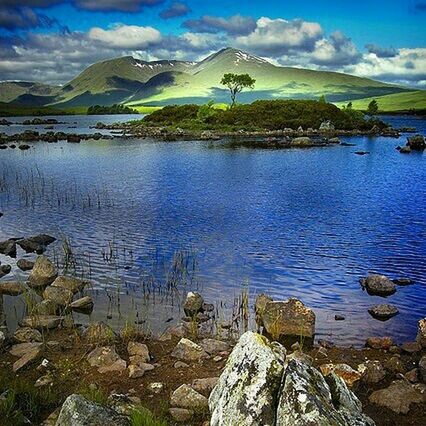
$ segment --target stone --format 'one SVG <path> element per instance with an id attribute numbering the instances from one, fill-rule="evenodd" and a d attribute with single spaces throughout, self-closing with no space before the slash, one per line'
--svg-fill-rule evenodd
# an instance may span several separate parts
<path id="1" fill-rule="evenodd" d="M 22 326 L 39 329 L 53 329 L 58 328 L 62 321 L 62 317 L 57 316 L 53 315 L 35 315 L 26 317 L 22 321 Z"/>
<path id="2" fill-rule="evenodd" d="M 372 295 L 383 296 L 387 296 L 392 294 L 396 292 L 396 285 L 387 277 L 383 275 L 372 274 L 367 277 L 360 280 L 360 283 L 363 288 L 367 290 L 368 293 Z"/>
<path id="3" fill-rule="evenodd" d="M 409 412 L 411 404 L 419 403 L 417 404 L 426 403 L 426 385 L 418 384 L 414 385 L 404 380 L 392 382 L 390 386 L 384 389 L 378 390 L 372 393 L 369 398 L 370 402 L 381 407 L 387 408 L 398 414 L 406 414 Z"/>
<path id="4" fill-rule="evenodd" d="M 409 354 L 413 354 L 421 351 L 422 347 L 421 346 L 418 342 L 405 342 L 405 343 L 401 345 L 401 347 L 402 351 Z"/>
<path id="5" fill-rule="evenodd" d="M 149 350 L 146 344 L 131 341 L 131 342 L 128 343 L 127 349 L 129 356 L 135 356 L 141 359 L 141 362 L 148 362 L 150 361 L 150 357 Z"/>
<path id="6" fill-rule="evenodd" d="M 322 122 L 319 128 L 320 131 L 333 131 L 335 130 L 335 126 L 332 124 L 330 120 L 327 120 Z"/>
<path id="7" fill-rule="evenodd" d="M 127 369 L 127 364 L 125 360 L 121 359 L 119 359 L 112 363 L 113 364 L 103 366 L 98 368 L 98 372 L 102 374 L 106 373 L 115 372 L 122 372 Z"/>
<path id="8" fill-rule="evenodd" d="M 160 382 L 154 382 L 148 385 L 148 389 L 152 392 L 156 394 L 158 394 L 162 392 L 164 388 L 164 384 Z"/>
<path id="9" fill-rule="evenodd" d="M 295 137 L 297 138 L 293 138 L 290 143 L 290 146 L 297 147 L 308 147 L 312 146 L 312 140 L 308 137 Z"/>
<path id="10" fill-rule="evenodd" d="M 11 266 L 9 265 L 1 265 L 0 268 L 0 278 L 2 278 L 7 275 L 11 272 Z"/>
<path id="11" fill-rule="evenodd" d="M 116 335 L 112 328 L 103 322 L 97 322 L 89 324 L 82 334 L 84 339 L 93 344 L 104 344 L 113 342 L 116 338 Z"/>
<path id="12" fill-rule="evenodd" d="M 347 387 L 345 383 L 340 377 L 333 373 L 324 378 L 317 369 L 297 360 L 293 360 L 289 364 L 284 376 L 277 412 L 276 426 L 313 425 L 358 426 L 373 426 L 374 422 L 362 413 L 362 404 L 357 398 Z"/>
<path id="13" fill-rule="evenodd" d="M 414 284 L 414 281 L 411 279 L 406 277 L 403 277 L 401 278 L 394 279 L 392 280 L 396 285 L 403 286 Z"/>
<path id="14" fill-rule="evenodd" d="M 35 315 L 57 315 L 61 310 L 59 305 L 53 301 L 48 299 L 42 301 L 34 306 L 32 310 L 32 314 Z"/>
<path id="15" fill-rule="evenodd" d="M 51 244 L 56 241 L 56 238 L 46 234 L 38 234 L 38 235 L 31 237 L 28 239 L 42 245 L 47 246 Z"/>
<path id="16" fill-rule="evenodd" d="M 357 382 L 361 379 L 362 375 L 347 364 L 342 363 L 334 364 L 328 363 L 330 364 L 324 364 L 320 366 L 320 370 L 323 376 L 329 376 L 332 372 L 334 373 L 345 381 L 346 385 L 350 388 Z"/>
<path id="17" fill-rule="evenodd" d="M 419 320 L 418 325 L 418 330 L 416 340 L 422 347 L 422 348 L 426 348 L 426 318 L 422 318 L 424 319 Z"/>
<path id="18" fill-rule="evenodd" d="M 6 337 L 4 333 L 2 332 L 4 331 L 0 331 L 0 350 L 3 346 L 5 341 L 6 341 Z"/>
<path id="19" fill-rule="evenodd" d="M 123 371 L 127 366 L 125 361 L 120 358 L 116 351 L 114 346 L 105 346 L 96 348 L 88 354 L 87 359 L 88 363 L 93 367 L 98 367 L 98 372 L 119 371 Z"/>
<path id="20" fill-rule="evenodd" d="M 276 342 L 270 342 L 265 336 L 249 331 L 242 335 L 230 355 L 216 386 L 211 393 L 209 399 L 209 404 L 211 416 L 211 426 L 239 425 L 252 426 L 260 425 L 265 426 L 275 424 L 275 408 L 277 404 L 281 380 L 284 370 L 285 348 Z"/>
<path id="21" fill-rule="evenodd" d="M 137 365 L 131 364 L 128 366 L 129 374 L 129 378 L 138 378 L 142 377 L 145 373 L 146 370 L 142 368 L 141 368 Z"/>
<path id="22" fill-rule="evenodd" d="M 22 343 L 16 344 L 12 346 L 9 352 L 12 356 L 20 357 L 24 355 L 28 352 L 34 349 L 38 349 L 41 348 L 42 344 L 38 342 L 25 342 L 27 343 Z"/>
<path id="23" fill-rule="evenodd" d="M 130 426 L 130 422 L 127 417 L 124 416 L 117 413 L 113 410 L 90 401 L 79 395 L 73 394 L 66 399 L 62 407 L 57 421 L 55 426 Z"/>
<path id="24" fill-rule="evenodd" d="M 185 423 L 189 421 L 193 416 L 194 412 L 190 410 L 182 408 L 170 408 L 169 411 L 170 416 L 177 422 L 180 423 Z"/>
<path id="25" fill-rule="evenodd" d="M 259 294 L 256 298 L 254 309 L 255 309 L 255 314 L 256 322 L 259 326 L 263 326 L 263 324 L 262 317 L 265 311 L 266 306 L 268 302 L 272 302 L 273 300 L 272 298 L 264 294 Z"/>
<path id="26" fill-rule="evenodd" d="M 69 307 L 73 310 L 79 312 L 86 313 L 88 313 L 92 312 L 94 305 L 92 298 L 89 296 L 85 296 L 83 297 L 78 299 L 70 303 Z"/>
<path id="27" fill-rule="evenodd" d="M 2 295 L 17 296 L 23 293 L 25 289 L 25 288 L 21 283 L 17 282 L 4 282 L 0 283 L 0 297 Z"/>
<path id="28" fill-rule="evenodd" d="M 27 253 L 33 253 L 42 254 L 45 250 L 45 246 L 42 245 L 37 242 L 30 239 L 22 239 L 17 241 L 17 245 L 18 245 Z"/>
<path id="29" fill-rule="evenodd" d="M 17 253 L 16 248 L 16 241 L 14 240 L 5 240 L 7 241 L 0 242 L 0 253 L 13 258 L 16 258 Z"/>
<path id="30" fill-rule="evenodd" d="M 386 375 L 386 372 L 382 364 L 378 361 L 371 360 L 367 360 L 367 361 L 363 363 L 358 366 L 358 370 L 361 375 L 361 381 L 367 384 L 374 384 L 378 383 L 384 379 Z"/>
<path id="31" fill-rule="evenodd" d="M 334 318 L 335 318 L 335 321 L 344 321 L 346 319 L 345 316 L 338 314 L 336 314 Z"/>
<path id="32" fill-rule="evenodd" d="M 202 394 L 207 394 L 208 396 L 216 385 L 219 379 L 219 377 L 209 377 L 211 378 L 206 378 L 196 379 L 192 381 L 191 387 L 196 391 Z"/>
<path id="33" fill-rule="evenodd" d="M 71 303 L 73 298 L 73 293 L 65 288 L 49 286 L 44 289 L 43 296 L 44 300 L 49 300 L 60 306 L 64 307 Z"/>
<path id="34" fill-rule="evenodd" d="M 422 150 L 426 149 L 426 144 L 425 139 L 422 135 L 418 134 L 407 138 L 407 146 L 408 146 L 413 150 L 424 151 Z"/>
<path id="35" fill-rule="evenodd" d="M 177 389 L 172 394 L 170 402 L 171 406 L 175 407 L 188 409 L 192 410 L 197 413 L 202 413 L 208 411 L 208 401 L 206 397 L 197 392 L 189 386 L 184 384 Z"/>
<path id="36" fill-rule="evenodd" d="M 49 374 L 42 376 L 38 379 L 36 381 L 34 386 L 37 387 L 42 387 L 53 384 L 53 379 L 50 374 Z"/>
<path id="37" fill-rule="evenodd" d="M 65 289 L 75 294 L 84 289 L 84 288 L 88 283 L 87 281 L 81 280 L 74 277 L 64 276 L 58 276 L 52 284 L 52 287 L 57 287 Z"/>
<path id="38" fill-rule="evenodd" d="M 419 380 L 419 374 L 418 369 L 415 368 L 411 370 L 404 375 L 405 379 L 412 383 L 417 383 Z"/>
<path id="39" fill-rule="evenodd" d="M 378 304 L 380 305 L 375 305 L 368 309 L 368 311 L 373 318 L 383 321 L 385 321 L 395 316 L 399 313 L 399 310 L 395 306 L 388 304 Z"/>
<path id="40" fill-rule="evenodd" d="M 13 336 L 15 340 L 22 343 L 31 342 L 42 342 L 42 335 L 38 330 L 27 327 L 24 327 L 16 329 Z"/>
<path id="41" fill-rule="evenodd" d="M 195 292 L 189 292 L 187 295 L 183 308 L 186 316 L 191 317 L 195 317 L 202 309 L 204 301 L 202 297 L 199 293 Z"/>
<path id="42" fill-rule="evenodd" d="M 426 355 L 424 355 L 420 360 L 418 366 L 418 371 L 420 380 L 422 380 L 425 384 L 426 382 Z"/>
<path id="43" fill-rule="evenodd" d="M 47 257 L 43 256 L 39 256 L 36 261 L 32 270 L 29 276 L 28 281 L 29 286 L 34 288 L 47 286 L 53 283 L 56 278 L 58 274 L 56 267 L 53 264 Z"/>
<path id="44" fill-rule="evenodd" d="M 219 353 L 224 351 L 228 351 L 229 349 L 229 345 L 227 342 L 215 339 L 203 339 L 203 340 L 199 342 L 199 347 L 200 346 L 210 355 Z"/>
<path id="45" fill-rule="evenodd" d="M 266 304 L 262 319 L 265 334 L 275 340 L 280 341 L 289 336 L 305 337 L 312 339 L 315 333 L 315 315 L 313 311 L 305 306 L 302 302 L 294 298 L 292 298 L 285 302 L 277 302 L 273 301 Z"/>
<path id="46" fill-rule="evenodd" d="M 180 360 L 185 361 L 199 361 L 204 358 L 208 358 L 208 354 L 203 350 L 203 348 L 190 340 L 185 338 L 182 338 L 173 350 L 171 356 Z"/>
<path id="47" fill-rule="evenodd" d="M 12 367 L 13 371 L 16 372 L 36 359 L 40 355 L 41 351 L 41 344 L 37 343 L 38 346 L 34 346 L 29 349 L 24 352 L 26 353 L 21 354 L 21 357 L 15 362 L 14 363 Z"/>
<path id="48" fill-rule="evenodd" d="M 188 364 L 181 361 L 178 361 L 174 363 L 174 368 L 180 369 L 178 368 L 188 368 L 189 366 Z"/>
<path id="49" fill-rule="evenodd" d="M 365 346 L 374 349 L 389 350 L 391 346 L 394 346 L 394 342 L 392 338 L 390 337 L 371 337 L 366 340 Z"/>
<path id="50" fill-rule="evenodd" d="M 406 372 L 405 366 L 401 360 L 398 356 L 392 356 L 391 358 L 387 360 L 384 364 L 385 369 L 395 374 L 401 373 L 402 374 Z"/>
<path id="51" fill-rule="evenodd" d="M 24 259 L 20 259 L 17 263 L 18 268 L 24 271 L 32 270 L 34 266 L 35 263 L 31 261 Z"/>

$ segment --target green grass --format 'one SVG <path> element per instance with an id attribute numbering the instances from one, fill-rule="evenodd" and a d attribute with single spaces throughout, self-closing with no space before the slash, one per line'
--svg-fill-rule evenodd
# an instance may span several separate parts
<path id="1" fill-rule="evenodd" d="M 157 417 L 152 414 L 149 410 L 142 406 L 139 406 L 134 408 L 132 412 L 130 417 L 130 421 L 132 426 L 168 426 L 167 421 Z"/>
<path id="2" fill-rule="evenodd" d="M 162 108 L 161 106 L 147 106 L 141 105 L 137 106 L 133 105 L 131 107 L 139 112 L 139 114 L 149 114 Z"/>
<path id="3" fill-rule="evenodd" d="M 413 110 L 426 110 L 426 91 L 411 91 L 409 92 L 404 92 L 383 96 L 366 98 L 352 101 L 353 107 L 354 109 L 363 110 L 367 110 L 368 105 L 374 98 L 378 101 L 379 111 L 386 112 L 408 111 Z M 337 103 L 335 104 L 340 107 L 347 104 L 347 102 Z"/>

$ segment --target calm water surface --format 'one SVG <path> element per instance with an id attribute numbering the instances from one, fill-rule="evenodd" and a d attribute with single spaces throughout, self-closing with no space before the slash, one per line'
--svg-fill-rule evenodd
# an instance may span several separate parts
<path id="1" fill-rule="evenodd" d="M 116 326 L 136 319 L 157 332 L 179 318 L 179 294 L 162 288 L 173 254 L 187 253 L 189 276 L 186 287 L 178 286 L 182 296 L 188 289 L 198 288 L 209 302 L 217 302 L 227 316 L 242 288 L 248 288 L 251 298 L 262 291 L 278 299 L 298 297 L 317 313 L 317 336 L 330 338 L 341 344 L 360 344 L 370 335 L 390 334 L 400 341 L 414 339 L 417 321 L 426 314 L 426 159 L 423 153 L 399 154 L 394 148 L 405 143 L 407 134 L 399 139 L 354 137 L 344 139 L 357 146 L 286 150 L 227 149 L 221 143 L 193 142 L 166 143 L 149 140 L 128 140 L 88 141 L 77 145 L 37 143 L 29 152 L 9 149 L 0 152 L 0 176 L 8 183 L 0 194 L 0 240 L 46 232 L 63 239 L 68 238 L 78 262 L 78 273 L 89 273 L 94 287 L 88 291 L 95 296 L 95 310 L 91 319 L 106 319 Z M 417 282 L 411 286 L 398 288 L 397 293 L 386 299 L 370 296 L 361 290 L 358 279 L 370 272 L 382 273 L 393 277 L 408 276 Z M 371 318 L 366 309 L 376 303 L 393 303 L 399 308 L 401 314 L 384 323 Z M 426 134 L 426 121 L 414 118 L 393 117 L 385 119 L 398 126 L 415 126 L 420 133 Z M 9 324 L 20 314 L 19 302 L 5 296 L 4 304 Z M 48 255 L 62 257 L 62 240 L 48 248 Z M 81 122 L 80 128 L 87 127 L 87 117 L 75 117 L 71 120 Z M 24 278 L 25 274 L 15 270 L 7 279 Z M 346 321 L 335 322 L 334 314 L 345 314 Z M 359 150 L 369 151 L 371 155 L 359 156 L 353 153 Z M 25 188 L 31 188 L 36 195 L 27 195 Z M 10 259 L 0 256 L 1 263 L 10 263 Z M 97 122 L 106 119 L 91 117 Z"/>

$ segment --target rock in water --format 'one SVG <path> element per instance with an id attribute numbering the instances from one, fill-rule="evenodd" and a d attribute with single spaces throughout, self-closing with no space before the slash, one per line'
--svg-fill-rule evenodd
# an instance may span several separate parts
<path id="1" fill-rule="evenodd" d="M 193 292 L 189 292 L 187 295 L 183 308 L 185 313 L 188 317 L 193 317 L 197 315 L 202 309 L 204 301 L 202 297 L 199 293 Z"/>
<path id="2" fill-rule="evenodd" d="M 305 426 L 312 425 L 357 426 L 374 425 L 373 421 L 362 413 L 362 405 L 356 397 L 347 387 L 342 379 L 332 372 L 328 377 L 326 381 L 319 371 L 312 367 L 297 360 L 292 360 L 289 364 L 284 376 L 278 408 L 276 426 Z"/>
<path id="3" fill-rule="evenodd" d="M 16 248 L 16 242 L 13 240 L 5 240 L 7 241 L 0 242 L 0 253 L 13 258 L 16 258 L 17 253 Z"/>
<path id="4" fill-rule="evenodd" d="M 36 261 L 34 266 L 29 276 L 28 283 L 32 287 L 41 287 L 49 285 L 55 280 L 58 274 L 56 267 L 53 264 L 47 257 L 43 256 L 39 256 Z"/>
<path id="5" fill-rule="evenodd" d="M 56 426 L 130 426 L 129 420 L 124 416 L 120 415 L 111 409 L 92 402 L 77 394 L 73 394 L 66 399 L 63 405 L 56 423 Z"/>
<path id="6" fill-rule="evenodd" d="M 66 306 L 72 302 L 73 297 L 73 293 L 65 288 L 59 287 L 48 286 L 43 293 L 43 297 L 45 300 L 49 300 L 62 307 Z"/>
<path id="7" fill-rule="evenodd" d="M 387 296 L 393 294 L 396 290 L 396 286 L 394 282 L 393 282 L 387 277 L 383 275 L 376 275 L 374 274 L 360 280 L 362 287 L 366 289 L 369 294 L 374 295 L 383 296 Z"/>
<path id="8" fill-rule="evenodd" d="M 275 425 L 275 411 L 281 379 L 284 370 L 285 350 L 280 344 L 270 342 L 265 337 L 250 331 L 243 334 L 229 357 L 224 370 L 210 396 L 209 401 L 211 416 L 211 426 L 226 426 L 233 425 L 256 426 L 270 426 Z"/>
<path id="9" fill-rule="evenodd" d="M 19 259 L 17 263 L 18 268 L 24 271 L 32 270 L 34 266 L 34 262 L 24 259 Z"/>
<path id="10" fill-rule="evenodd" d="M 74 277 L 62 276 L 58 276 L 55 280 L 52 285 L 52 287 L 56 287 L 63 288 L 70 291 L 74 294 L 84 289 L 84 287 L 88 284 L 87 281 L 85 281 L 78 279 Z"/>
<path id="11" fill-rule="evenodd" d="M 368 309 L 368 311 L 373 318 L 383 321 L 385 321 L 395 316 L 399 313 L 399 310 L 395 306 L 388 304 L 378 304 L 380 305 L 375 305 Z"/>
<path id="12" fill-rule="evenodd" d="M 312 339 L 315 333 L 315 322 L 316 318 L 314 312 L 308 308 L 300 301 L 294 298 L 292 298 L 285 302 L 268 302 L 265 307 L 262 317 L 262 321 L 264 329 L 266 335 L 274 340 L 281 341 L 287 336 L 291 336 L 304 337 Z"/>

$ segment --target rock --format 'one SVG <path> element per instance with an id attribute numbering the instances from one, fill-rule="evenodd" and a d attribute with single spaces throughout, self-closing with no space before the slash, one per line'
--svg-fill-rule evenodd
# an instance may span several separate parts
<path id="1" fill-rule="evenodd" d="M 368 360 L 358 366 L 358 370 L 361 375 L 361 379 L 363 383 L 370 384 L 374 384 L 378 383 L 384 379 L 386 375 L 385 370 L 382 365 L 379 361 Z"/>
<path id="2" fill-rule="evenodd" d="M 43 291 L 43 297 L 45 300 L 49 300 L 60 306 L 64 307 L 71 303 L 73 298 L 73 293 L 65 288 L 49 286 Z"/>
<path id="3" fill-rule="evenodd" d="M 13 371 L 16 372 L 33 361 L 40 355 L 41 351 L 41 343 L 23 343 L 20 345 L 33 345 L 33 346 L 25 350 L 25 352 L 21 353 L 20 358 L 15 362 L 14 363 L 12 367 Z M 14 345 L 17 346 L 19 345 Z M 12 351 L 11 352 L 13 355 Z"/>
<path id="4" fill-rule="evenodd" d="M 37 342 L 30 342 L 32 343 L 25 342 L 27 343 L 22 343 L 16 344 L 12 346 L 9 352 L 12 356 L 20 357 L 24 355 L 28 352 L 34 349 L 40 349 L 42 345 L 41 343 Z"/>
<path id="5" fill-rule="evenodd" d="M 97 323 L 92 323 L 85 329 L 83 333 L 83 337 L 88 341 L 93 344 L 104 344 L 112 342 L 116 339 L 116 335 L 112 328 L 103 322 L 95 322 Z"/>
<path id="6" fill-rule="evenodd" d="M 27 144 L 21 144 L 17 147 L 21 150 L 26 150 L 30 149 L 30 146 Z"/>
<path id="7" fill-rule="evenodd" d="M 26 317 L 22 321 L 22 325 L 27 327 L 39 329 L 52 329 L 56 328 L 60 325 L 62 321 L 62 317 L 57 316 L 53 315 L 35 315 Z"/>
<path id="8" fill-rule="evenodd" d="M 421 319 L 423 320 L 419 320 L 418 325 L 418 330 L 416 340 L 422 347 L 422 348 L 426 348 L 426 318 Z"/>
<path id="9" fill-rule="evenodd" d="M 394 283 L 390 279 L 383 275 L 378 275 L 374 274 L 360 280 L 362 287 L 366 289 L 369 294 L 374 295 L 383 296 L 387 296 L 392 294 L 396 292 L 396 287 Z"/>
<path id="10" fill-rule="evenodd" d="M 92 298 L 89 296 L 85 296 L 74 301 L 69 305 L 71 309 L 77 311 L 77 312 L 88 313 L 92 312 L 94 305 Z"/>
<path id="11" fill-rule="evenodd" d="M 0 349 L 2 348 L 6 339 L 6 337 L 4 333 L 2 332 L 4 331 L 0 331 Z"/>
<path id="12" fill-rule="evenodd" d="M 204 351 L 202 347 L 196 344 L 190 340 L 185 338 L 182 338 L 173 350 L 171 356 L 180 360 L 185 361 L 199 361 L 204 358 L 208 358 L 208 354 Z"/>
<path id="13" fill-rule="evenodd" d="M 395 374 L 401 373 L 402 374 L 406 372 L 405 366 L 401 360 L 398 356 L 392 356 L 391 358 L 387 360 L 384 364 L 385 369 Z"/>
<path id="14" fill-rule="evenodd" d="M 355 151 L 354 154 L 361 156 L 367 155 L 371 153 L 370 152 L 364 151 Z"/>
<path id="15" fill-rule="evenodd" d="M 72 394 L 65 401 L 60 412 L 56 425 L 57 426 L 130 426 L 130 422 L 127 417 L 120 415 L 111 409 L 92 402 L 77 394 Z"/>
<path id="16" fill-rule="evenodd" d="M 1 265 L 0 268 L 0 278 L 2 278 L 7 275 L 11 272 L 11 266 L 9 265 Z"/>
<path id="17" fill-rule="evenodd" d="M 199 293 L 193 292 L 189 292 L 187 295 L 183 308 L 186 316 L 191 317 L 191 318 L 196 316 L 202 309 L 202 308 L 204 301 L 202 297 Z"/>
<path id="18" fill-rule="evenodd" d="M 366 342 L 365 346 L 374 349 L 389 350 L 390 346 L 394 346 L 394 342 L 392 338 L 390 337 L 371 337 L 366 340 Z"/>
<path id="19" fill-rule="evenodd" d="M 0 297 L 2 295 L 17 296 L 23 293 L 25 289 L 25 288 L 21 283 L 17 282 L 4 282 L 0 283 Z"/>
<path id="20" fill-rule="evenodd" d="M 405 379 L 412 383 L 417 383 L 419 380 L 419 374 L 418 369 L 415 368 L 411 370 L 404 375 Z"/>
<path id="21" fill-rule="evenodd" d="M 148 389 L 152 392 L 156 394 L 158 394 L 162 392 L 164 388 L 164 384 L 160 382 L 154 382 L 150 384 L 149 383 Z"/>
<path id="22" fill-rule="evenodd" d="M 277 302 L 273 301 L 266 304 L 262 319 L 265 334 L 275 340 L 281 341 L 288 336 L 295 336 L 300 337 L 313 338 L 315 333 L 315 315 L 313 311 L 305 306 L 302 302 L 294 298 L 292 298 L 285 302 Z"/>
<path id="23" fill-rule="evenodd" d="M 52 284 L 52 287 L 56 287 L 65 289 L 75 294 L 84 289 L 84 288 L 88 283 L 87 281 L 81 280 L 74 277 L 64 276 L 58 276 Z"/>
<path id="24" fill-rule="evenodd" d="M 320 370 L 324 377 L 334 373 L 345 381 L 346 385 L 351 388 L 356 382 L 360 380 L 362 375 L 347 364 L 340 363 L 336 364 L 324 364 L 320 366 Z"/>
<path id="25" fill-rule="evenodd" d="M 42 336 L 40 332 L 38 330 L 27 327 L 22 327 L 24 328 L 17 328 L 13 336 L 15 340 L 22 343 L 27 342 L 42 342 Z"/>
<path id="26" fill-rule="evenodd" d="M 290 146 L 295 147 L 311 147 L 313 144 L 312 140 L 308 137 L 297 137 L 293 139 L 292 139 L 290 143 Z"/>
<path id="27" fill-rule="evenodd" d="M 142 377 L 145 373 L 146 370 L 142 368 L 141 368 L 137 365 L 131 364 L 128 366 L 129 374 L 129 378 L 137 378 Z"/>
<path id="28" fill-rule="evenodd" d="M 17 241 L 17 243 L 26 253 L 33 253 L 42 254 L 45 250 L 45 246 L 34 241 L 30 239 L 24 239 Z"/>
<path id="29" fill-rule="evenodd" d="M 45 375 L 36 380 L 35 385 L 34 385 L 37 389 L 37 387 L 41 387 L 53 384 L 53 379 L 50 374 L 46 374 L 48 375 Z"/>
<path id="30" fill-rule="evenodd" d="M 402 154 L 408 154 L 412 152 L 411 148 L 408 146 L 402 146 L 404 147 L 399 147 L 398 151 Z"/>
<path id="31" fill-rule="evenodd" d="M 28 282 L 29 286 L 36 288 L 50 285 L 56 278 L 58 274 L 56 268 L 53 264 L 47 257 L 43 256 L 39 256 L 36 261 L 32 270 L 29 276 Z"/>
<path id="32" fill-rule="evenodd" d="M 399 310 L 395 306 L 388 304 L 378 304 L 380 305 L 375 305 L 368 309 L 368 311 L 373 318 L 383 321 L 385 321 L 395 316 L 399 313 Z"/>
<path id="33" fill-rule="evenodd" d="M 425 384 L 426 382 L 426 355 L 425 355 L 420 359 L 418 367 L 419 377 Z"/>
<path id="34" fill-rule="evenodd" d="M 197 413 L 202 413 L 208 411 L 208 402 L 207 398 L 197 392 L 189 386 L 184 384 L 177 389 L 172 394 L 170 402 L 171 406 L 180 408 L 189 409 Z"/>
<path id="35" fill-rule="evenodd" d="M 213 339 L 204 339 L 198 344 L 209 354 L 216 354 L 220 352 L 228 351 L 229 349 L 229 345 L 227 342 L 219 340 Z"/>
<path id="36" fill-rule="evenodd" d="M 411 384 L 406 381 L 395 381 L 388 387 L 384 389 L 378 390 L 372 393 L 369 398 L 370 402 L 381 407 L 387 408 L 399 414 L 406 414 L 409 412 L 411 404 L 418 403 L 426 403 L 426 385 L 419 384 L 415 385 Z"/>
<path id="37" fill-rule="evenodd" d="M 344 381 L 333 372 L 325 379 L 315 368 L 293 359 L 289 364 L 284 376 L 277 412 L 276 426 L 313 425 L 358 426 L 374 425 L 373 421 L 362 413 L 362 405 L 355 395 L 348 389 Z"/>
<path id="38" fill-rule="evenodd" d="M 335 126 L 332 124 L 330 120 L 325 120 L 327 121 L 322 122 L 319 128 L 320 131 L 333 131 L 335 130 Z"/>
<path id="39" fill-rule="evenodd" d="M 143 362 L 145 363 L 150 361 L 150 356 L 148 347 L 144 344 L 136 342 L 129 342 L 127 348 L 127 349 L 129 356 L 135 356 Z"/>
<path id="40" fill-rule="evenodd" d="M 335 318 L 335 321 L 344 321 L 346 319 L 345 316 L 338 314 L 336 314 L 334 318 Z"/>
<path id="41" fill-rule="evenodd" d="M 174 363 L 174 368 L 180 369 L 178 368 L 188 368 L 189 366 L 188 364 L 181 361 L 178 361 Z"/>
<path id="42" fill-rule="evenodd" d="M 285 365 L 288 365 L 289 362 L 293 360 L 297 360 L 304 363 L 308 365 L 313 365 L 313 358 L 309 355 L 305 353 L 301 350 L 297 350 L 287 356 Z"/>
<path id="43" fill-rule="evenodd" d="M 70 143 L 80 143 L 81 141 L 81 137 L 79 135 L 75 134 L 68 134 L 66 138 L 67 142 Z"/>
<path id="44" fill-rule="evenodd" d="M 397 285 L 402 286 L 404 286 L 414 284 L 414 281 L 409 278 L 403 277 L 404 278 L 399 278 L 391 280 Z"/>
<path id="45" fill-rule="evenodd" d="M 407 342 L 401 345 L 401 347 L 402 351 L 406 353 L 413 354 L 421 351 L 421 345 L 417 342 Z"/>
<path id="46" fill-rule="evenodd" d="M 18 268 L 24 271 L 32 270 L 34 266 L 35 263 L 31 261 L 24 259 L 20 259 L 17 263 Z"/>
<path id="47" fill-rule="evenodd" d="M 5 240 L 7 241 L 0 242 L 0 253 L 13 258 L 16 258 L 17 253 L 16 248 L 16 241 L 12 240 Z"/>
<path id="48" fill-rule="evenodd" d="M 407 138 L 407 146 L 408 146 L 413 150 L 423 151 L 426 147 L 425 138 L 421 135 L 416 135 Z"/>
<path id="49" fill-rule="evenodd" d="M 243 334 L 230 355 L 217 384 L 209 397 L 209 404 L 211 415 L 211 426 L 240 425 L 251 426 L 264 425 L 275 425 L 275 412 L 282 375 L 284 370 L 285 350 L 280 344 L 270 341 L 259 334 L 250 331 Z"/>
<path id="50" fill-rule="evenodd" d="M 33 241 L 41 245 L 46 246 L 47 246 L 51 244 L 56 241 L 56 238 L 46 234 L 39 234 L 35 236 L 29 238 L 29 240 Z"/>
<path id="51" fill-rule="evenodd" d="M 122 371 L 126 369 L 127 365 L 125 361 L 120 358 L 116 351 L 114 346 L 108 346 L 104 347 L 100 347 L 96 348 L 88 354 L 87 359 L 88 363 L 93 367 L 98 367 L 98 371 L 102 373 L 114 371 Z"/>
<path id="52" fill-rule="evenodd" d="M 196 391 L 202 394 L 207 394 L 208 396 L 216 385 L 219 379 L 219 377 L 210 377 L 212 378 L 208 378 L 196 379 L 192 381 L 191 387 Z"/>
<path id="53" fill-rule="evenodd" d="M 182 408 L 169 408 L 169 413 L 174 420 L 179 423 L 185 423 L 189 421 L 192 417 L 194 413 L 193 412 L 193 411 Z"/>
<path id="54" fill-rule="evenodd" d="M 32 310 L 32 314 L 35 315 L 56 315 L 60 313 L 60 306 L 53 301 L 51 300 L 44 300 L 37 304 L 36 304 Z"/>
<path id="55" fill-rule="evenodd" d="M 261 294 L 256 297 L 255 306 L 254 305 L 255 310 L 256 324 L 257 322 L 258 326 L 263 326 L 262 317 L 265 311 L 266 306 L 268 302 L 272 302 L 273 300 L 272 298 L 264 294 Z"/>

